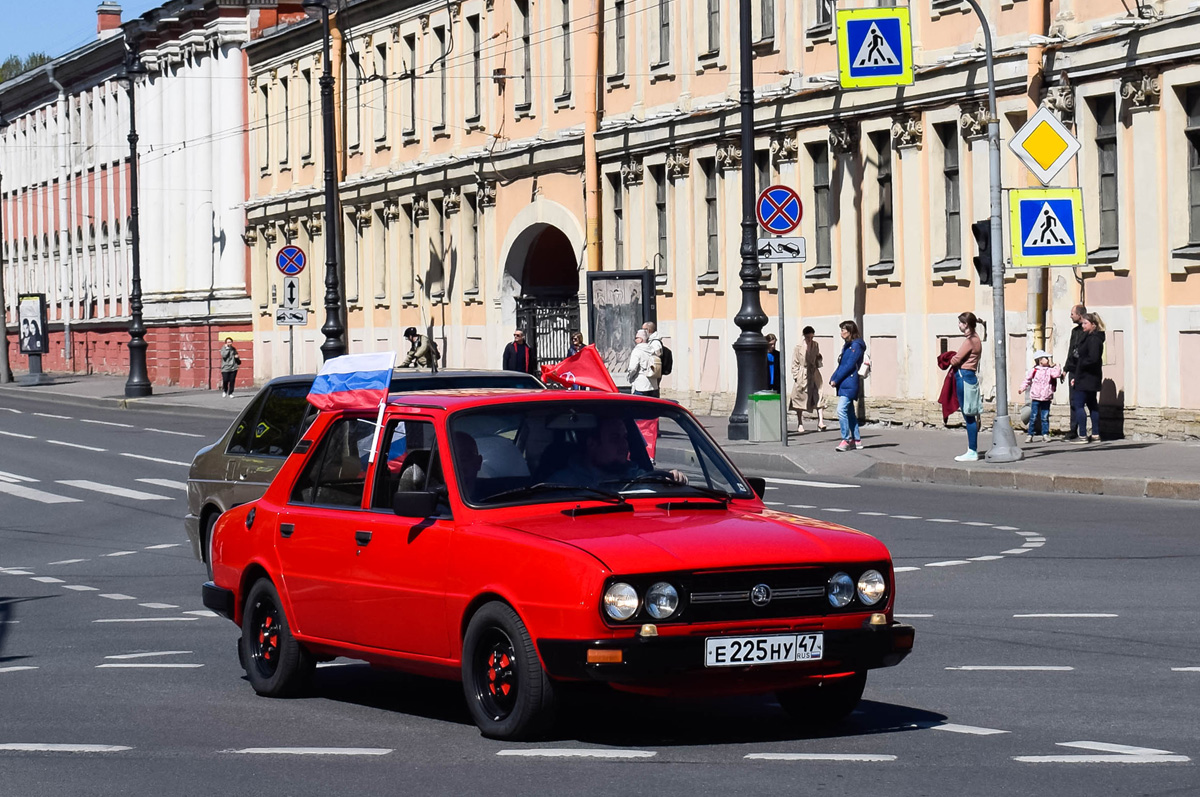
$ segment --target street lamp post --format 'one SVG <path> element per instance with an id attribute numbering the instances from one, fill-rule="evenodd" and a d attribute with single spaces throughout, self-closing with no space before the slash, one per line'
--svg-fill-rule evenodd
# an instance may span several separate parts
<path id="1" fill-rule="evenodd" d="M 749 394 L 766 387 L 766 341 L 761 331 L 768 321 L 760 302 L 760 286 L 761 270 L 757 259 L 755 201 L 754 96 L 751 0 L 739 0 L 740 66 L 740 132 L 742 156 L 742 216 L 741 267 L 739 273 L 741 280 L 742 304 L 733 321 L 742 331 L 734 344 L 737 367 L 737 391 L 735 404 L 728 423 L 728 439 L 733 440 L 749 439 L 748 407 Z"/>
<path id="2" fill-rule="evenodd" d="M 131 261 L 132 268 L 130 292 L 130 341 L 128 345 L 130 366 L 124 394 L 127 398 L 145 397 L 152 394 L 152 386 L 148 377 L 146 361 L 146 350 L 148 345 L 145 340 L 146 329 L 142 317 L 142 298 L 140 264 L 139 199 L 138 178 L 138 157 L 137 144 L 139 139 L 136 127 L 136 84 L 139 77 L 147 73 L 138 56 L 136 46 L 131 46 L 127 58 L 124 77 L 128 84 L 129 110 L 130 124 L 128 138 L 130 149 L 130 215 L 129 230 L 131 237 Z"/>
<path id="3" fill-rule="evenodd" d="M 980 20 L 984 39 L 988 88 L 988 140 L 989 144 L 991 256 L 993 267 L 992 287 L 993 305 L 993 337 L 996 365 L 996 415 L 992 429 L 992 444 L 986 455 L 987 461 L 1002 462 L 1020 461 L 1024 454 L 1018 446 L 1009 414 L 1006 344 L 1005 291 L 1001 212 L 1002 208 L 1001 158 L 999 124 L 997 109 L 992 38 L 988 21 L 976 0 L 966 0 Z"/>
<path id="4" fill-rule="evenodd" d="M 321 19 L 323 43 L 323 71 L 319 83 L 322 108 L 323 136 L 325 225 L 324 230 L 326 263 L 324 304 L 327 318 L 321 329 L 326 339 L 320 348 L 325 361 L 346 353 L 346 346 L 343 338 L 344 330 L 341 319 L 340 285 L 338 273 L 337 240 L 338 220 L 336 198 L 337 185 L 335 173 L 335 128 L 333 104 L 334 81 L 330 56 L 330 41 L 331 37 L 329 9 L 324 0 L 303 0 L 302 6 L 308 16 Z"/>

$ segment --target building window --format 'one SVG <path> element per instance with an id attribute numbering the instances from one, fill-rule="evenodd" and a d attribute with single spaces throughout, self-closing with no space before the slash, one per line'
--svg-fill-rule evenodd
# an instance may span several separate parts
<path id="1" fill-rule="evenodd" d="M 719 263 L 720 255 L 717 176 L 715 160 L 711 158 L 705 158 L 698 161 L 703 176 L 706 242 L 705 275 L 715 275 L 719 273 Z"/>
<path id="2" fill-rule="evenodd" d="M 447 107 L 448 99 L 447 66 L 446 62 L 447 54 L 447 47 L 446 28 L 438 25 L 434 30 L 438 48 L 437 62 L 439 73 L 439 110 L 438 123 L 435 129 L 444 130 L 447 123 Z"/>
<path id="3" fill-rule="evenodd" d="M 707 0 L 707 11 L 706 15 L 707 27 L 707 52 L 711 54 L 719 52 L 720 46 L 720 0 Z"/>
<path id="4" fill-rule="evenodd" d="M 671 38 L 670 13 L 672 0 L 658 0 L 658 12 L 659 16 L 658 27 L 658 64 L 667 64 L 670 60 Z"/>
<path id="5" fill-rule="evenodd" d="M 961 259 L 961 225 L 959 160 L 957 124 L 947 123 L 935 127 L 943 152 L 943 170 L 944 206 L 946 218 L 945 235 L 945 260 Z"/>
<path id="6" fill-rule="evenodd" d="M 667 273 L 668 239 L 669 223 L 667 201 L 667 182 L 665 166 L 652 166 L 648 168 L 655 187 L 655 217 L 656 223 L 657 245 L 655 256 L 655 275 L 665 277 Z"/>
<path id="7" fill-rule="evenodd" d="M 1190 87 L 1185 93 L 1185 111 L 1187 115 L 1186 137 L 1188 148 L 1188 185 L 1189 207 L 1189 243 L 1200 243 L 1200 87 Z"/>
<path id="8" fill-rule="evenodd" d="M 614 234 L 614 257 L 616 270 L 623 270 L 625 266 L 625 230 L 624 207 L 624 192 L 620 173 L 616 173 L 609 176 L 612 199 Z"/>
<path id="9" fill-rule="evenodd" d="M 466 290 L 470 293 L 477 293 L 479 289 L 480 277 L 480 241 L 478 195 L 474 193 L 469 193 L 464 196 L 467 209 L 469 230 L 470 253 L 467 286 Z"/>
<path id="10" fill-rule="evenodd" d="M 480 32 L 480 19 L 478 15 L 468 16 L 468 26 L 470 33 L 472 60 L 472 73 L 473 83 L 472 110 L 471 119 L 477 120 L 481 117 L 482 69 L 481 39 Z"/>
<path id="11" fill-rule="evenodd" d="M 438 198 L 429 202 L 433 219 L 433 231 L 430 237 L 429 253 L 430 257 L 430 267 L 428 273 L 428 285 L 430 296 L 437 298 L 444 296 L 445 290 L 445 222 L 444 199 Z"/>
<path id="12" fill-rule="evenodd" d="M 772 185 L 772 177 L 768 150 L 758 150 L 754 153 L 756 181 L 756 197 Z M 761 278 L 765 280 L 771 278 L 772 266 L 768 263 L 760 263 Z"/>
<path id="13" fill-rule="evenodd" d="M 532 69 L 530 9 L 527 0 L 516 0 L 516 8 L 520 33 L 520 47 L 522 55 L 523 82 L 523 92 L 520 107 L 527 110 L 532 104 Z"/>
<path id="14" fill-rule="evenodd" d="M 892 180 L 890 142 L 890 131 L 881 131 L 870 134 L 870 139 L 876 152 L 876 175 L 878 204 L 873 227 L 879 250 L 878 261 L 882 263 L 894 261 Z"/>
<path id="15" fill-rule="evenodd" d="M 374 137 L 376 142 L 386 142 L 387 134 L 388 109 L 387 74 L 387 51 L 386 44 L 381 44 L 376 49 L 374 56 L 374 72 L 373 79 L 378 85 L 378 98 L 373 108 L 374 128 Z"/>
<path id="16" fill-rule="evenodd" d="M 626 71 L 626 5 L 624 0 L 617 0 L 614 4 L 615 63 L 614 76 L 624 75 Z"/>
<path id="17" fill-rule="evenodd" d="M 302 160 L 312 160 L 313 131 L 314 107 L 312 74 L 311 70 L 302 70 L 302 88 L 305 93 L 305 117 Z"/>
<path id="18" fill-rule="evenodd" d="M 259 92 L 259 111 L 261 123 L 261 127 L 258 133 L 258 146 L 260 154 L 260 168 L 264 171 L 268 171 L 271 165 L 270 158 L 271 119 L 269 86 L 263 85 Z"/>
<path id="19" fill-rule="evenodd" d="M 403 205 L 403 215 L 407 240 L 405 255 L 403 289 L 405 299 L 411 299 L 415 296 L 416 274 L 416 227 L 413 204 Z"/>
<path id="20" fill-rule="evenodd" d="M 1102 249 L 1116 248 L 1119 242 L 1118 227 L 1119 222 L 1118 199 L 1116 116 L 1115 97 L 1101 97 L 1092 101 L 1092 110 L 1096 125 L 1096 145 L 1099 171 L 1100 245 Z"/>
<path id="21" fill-rule="evenodd" d="M 404 37 L 407 70 L 404 74 L 407 98 L 407 116 L 403 134 L 407 137 L 415 137 L 417 127 L 416 122 L 417 60 L 416 35 L 412 34 Z"/>
<path id="22" fill-rule="evenodd" d="M 348 145 L 352 148 L 358 148 L 361 143 L 361 133 L 360 129 L 362 106 L 362 94 L 363 73 L 361 67 L 360 57 L 356 52 L 350 55 L 351 66 L 349 78 L 353 84 L 351 105 L 347 113 L 347 133 Z"/>
<path id="23" fill-rule="evenodd" d="M 834 0 L 812 0 L 815 12 L 814 16 L 815 22 L 813 26 L 814 29 L 828 29 L 832 28 L 833 18 Z"/>
<path id="24" fill-rule="evenodd" d="M 560 97 L 570 97 L 572 85 L 572 56 L 570 0 L 561 0 L 561 27 L 560 31 L 561 37 L 563 81 Z"/>
<path id="25" fill-rule="evenodd" d="M 774 39 L 775 32 L 774 28 L 775 0 L 760 0 L 761 24 L 761 30 L 760 41 L 768 41 Z"/>
<path id="26" fill-rule="evenodd" d="M 818 143 L 810 146 L 809 151 L 813 164 L 814 210 L 816 246 L 816 267 L 830 269 L 832 265 L 831 236 L 830 221 L 832 216 L 831 197 L 831 182 L 828 144 Z"/>
<path id="27" fill-rule="evenodd" d="M 280 78 L 281 119 L 280 124 L 280 165 L 284 167 L 288 166 L 290 146 L 291 108 L 289 82 L 287 78 Z"/>

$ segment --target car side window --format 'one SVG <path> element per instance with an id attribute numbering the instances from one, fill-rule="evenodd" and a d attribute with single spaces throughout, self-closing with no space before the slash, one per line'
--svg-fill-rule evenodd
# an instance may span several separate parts
<path id="1" fill-rule="evenodd" d="M 383 433 L 379 461 L 376 466 L 371 505 L 375 509 L 392 509 L 393 497 L 397 492 L 436 491 L 444 485 L 433 424 L 427 421 L 401 420 L 389 423 Z"/>
<path id="2" fill-rule="evenodd" d="M 259 456 L 286 456 L 291 452 L 304 429 L 304 422 L 311 406 L 307 401 L 309 385 L 281 385 L 270 392 L 253 428 L 248 453 Z"/>
<path id="3" fill-rule="evenodd" d="M 255 423 L 260 414 L 267 395 L 264 393 L 256 398 L 243 412 L 236 422 L 235 428 L 227 449 L 227 454 L 248 454 L 252 443 Z"/>
<path id="4" fill-rule="evenodd" d="M 360 508 L 364 494 L 370 448 L 375 426 L 373 419 L 347 417 L 335 421 L 330 427 L 294 485 L 290 501 L 299 504 Z"/>

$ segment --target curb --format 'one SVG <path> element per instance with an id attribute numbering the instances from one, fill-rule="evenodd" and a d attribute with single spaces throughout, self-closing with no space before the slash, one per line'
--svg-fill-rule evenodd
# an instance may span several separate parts
<path id="1" fill-rule="evenodd" d="M 1003 488 L 1027 491 L 1200 501 L 1200 482 L 1179 480 L 1115 477 L 1096 477 L 1069 475 L 1059 475 L 1019 470 L 960 468 L 904 463 L 875 463 L 860 474 L 858 478 L 930 483 L 990 488 Z"/>
<path id="2" fill-rule="evenodd" d="M 52 403 L 83 407 L 128 410 L 134 409 L 161 413 L 174 414 L 185 412 L 190 415 L 199 415 L 215 419 L 230 418 L 228 410 L 199 405 L 178 403 L 172 404 L 162 403 L 153 399 L 131 399 L 116 397 L 94 397 L 48 390 L 44 387 L 31 387 L 4 385 L 0 387 L 0 394 L 8 393 L 25 398 L 35 398 Z"/>
<path id="3" fill-rule="evenodd" d="M 801 465 L 785 455 L 780 453 L 739 450 L 731 450 L 722 446 L 724 452 L 744 474 L 755 476 L 759 475 L 778 476 L 794 476 L 813 475 L 814 471 Z"/>

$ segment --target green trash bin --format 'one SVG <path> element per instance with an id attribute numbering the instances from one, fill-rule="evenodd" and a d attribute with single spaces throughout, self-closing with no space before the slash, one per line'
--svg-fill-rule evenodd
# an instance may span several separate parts
<path id="1" fill-rule="evenodd" d="M 773 442 L 781 440 L 780 418 L 780 394 L 773 391 L 765 390 L 752 393 L 749 397 L 749 441 L 754 442 Z"/>

